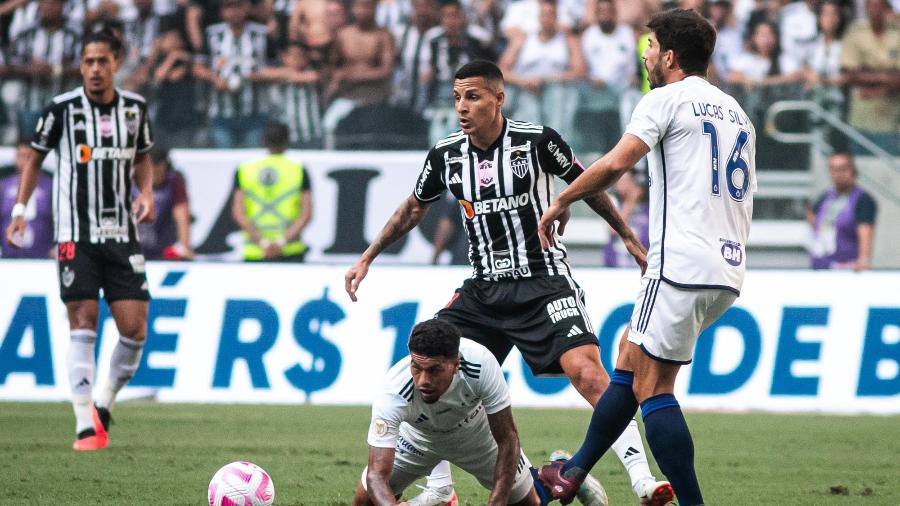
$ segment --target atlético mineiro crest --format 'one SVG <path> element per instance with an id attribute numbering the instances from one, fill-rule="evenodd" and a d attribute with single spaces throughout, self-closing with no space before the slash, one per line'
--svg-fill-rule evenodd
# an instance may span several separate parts
<path id="1" fill-rule="evenodd" d="M 71 287 L 71 286 L 74 281 L 75 276 L 75 272 L 69 269 L 68 265 L 61 274 L 63 285 L 67 288 Z"/>
<path id="2" fill-rule="evenodd" d="M 125 123 L 127 131 L 132 135 L 136 134 L 139 125 L 139 121 L 138 112 L 135 110 L 126 110 L 124 113 Z"/>
<path id="3" fill-rule="evenodd" d="M 520 179 L 524 177 L 528 170 L 528 161 L 524 152 L 519 151 L 515 151 L 510 158 L 510 167 L 515 176 L 516 176 Z"/>
<path id="4" fill-rule="evenodd" d="M 483 160 L 478 163 L 478 178 L 481 186 L 487 186 L 493 183 L 494 176 L 493 175 L 493 162 L 490 160 Z"/>

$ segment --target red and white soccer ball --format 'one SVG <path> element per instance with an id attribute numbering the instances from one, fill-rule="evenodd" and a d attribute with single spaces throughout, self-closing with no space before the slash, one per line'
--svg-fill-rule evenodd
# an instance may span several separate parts
<path id="1" fill-rule="evenodd" d="M 274 485 L 269 475 L 261 467 L 249 462 L 241 461 L 228 464 L 219 469 L 213 477 L 209 485 L 208 496 L 210 506 L 270 506 L 275 502 Z"/>

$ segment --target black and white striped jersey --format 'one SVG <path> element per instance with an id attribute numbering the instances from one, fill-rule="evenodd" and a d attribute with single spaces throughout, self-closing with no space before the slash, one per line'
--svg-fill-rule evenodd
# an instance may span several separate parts
<path id="1" fill-rule="evenodd" d="M 318 84 L 314 83 L 305 84 L 299 83 L 273 84 L 272 95 L 278 107 L 273 107 L 273 115 L 281 118 L 284 123 L 288 125 L 290 133 L 290 142 L 292 146 L 308 147 L 315 146 L 323 141 L 324 133 L 322 122 L 323 112 Z"/>
<path id="2" fill-rule="evenodd" d="M 80 35 L 74 30 L 66 26 L 50 31 L 39 25 L 35 24 L 21 32 L 13 42 L 9 62 L 15 65 L 27 66 L 36 61 L 48 64 L 59 70 L 49 77 L 32 77 L 23 79 L 26 89 L 19 104 L 23 111 L 39 111 L 55 96 L 70 88 L 74 83 L 73 78 L 64 73 L 80 61 Z"/>
<path id="3" fill-rule="evenodd" d="M 135 154 L 148 152 L 153 143 L 145 100 L 139 95 L 117 89 L 114 101 L 105 105 L 92 102 L 85 94 L 83 86 L 54 98 L 51 104 L 47 106 L 38 122 L 32 143 L 33 148 L 42 152 L 56 150 L 58 162 L 54 177 L 53 207 L 56 224 L 55 235 L 57 242 L 84 241 L 95 243 L 111 240 L 125 242 L 136 240 L 135 224 L 131 214 L 131 191 Z"/>
<path id="4" fill-rule="evenodd" d="M 251 81 L 249 77 L 268 63 L 267 29 L 265 25 L 254 22 L 247 22 L 240 34 L 236 36 L 228 24 L 223 22 L 211 25 L 206 28 L 206 47 L 202 54 L 197 56 L 197 61 L 205 64 L 222 79 L 229 83 L 231 91 L 219 91 L 212 88 L 209 104 L 209 117 L 214 118 L 234 118 L 266 113 L 265 92 L 264 85 Z"/>
<path id="5" fill-rule="evenodd" d="M 568 145 L 557 132 L 548 127 L 505 119 L 503 133 L 489 149 L 482 151 L 471 144 L 467 135 L 460 130 L 439 142 L 430 151 L 414 191 L 415 198 L 423 202 L 435 202 L 447 188 L 461 204 L 461 214 L 469 243 L 469 259 L 474 269 L 473 277 L 489 280 L 570 274 L 566 251 L 559 239 L 551 250 L 542 250 L 537 231 L 540 218 L 554 196 L 554 175 L 570 183 L 585 170 Z"/>

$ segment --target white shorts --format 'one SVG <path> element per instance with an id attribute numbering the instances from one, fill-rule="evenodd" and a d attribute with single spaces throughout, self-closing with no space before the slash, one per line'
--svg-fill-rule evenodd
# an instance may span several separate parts
<path id="1" fill-rule="evenodd" d="M 485 415 L 482 423 L 471 424 L 463 429 L 446 434 L 424 434 L 411 428 L 407 423 L 401 424 L 390 483 L 392 491 L 398 496 L 415 481 L 430 474 L 433 468 L 442 460 L 447 460 L 475 477 L 483 487 L 492 491 L 498 449 L 487 422 Z M 525 454 L 521 451 L 514 482 L 509 498 L 510 504 L 523 501 L 533 487 L 533 480 L 530 469 L 532 465 Z M 363 487 L 367 488 L 366 483 L 367 467 L 362 474 L 361 480 Z"/>
<path id="2" fill-rule="evenodd" d="M 659 279 L 644 278 L 634 308 L 627 340 L 641 347 L 646 354 L 655 359 L 665 362 L 684 364 L 691 363 L 695 343 L 700 333 L 717 320 L 733 303 L 737 297 L 736 293 L 723 289 L 680 289 Z"/>

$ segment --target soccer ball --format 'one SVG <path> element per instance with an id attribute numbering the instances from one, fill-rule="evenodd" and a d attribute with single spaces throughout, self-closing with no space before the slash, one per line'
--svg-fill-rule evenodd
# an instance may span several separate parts
<path id="1" fill-rule="evenodd" d="M 252 463 L 244 461 L 240 461 L 225 465 L 215 473 L 209 485 L 208 492 L 209 506 L 271 506 L 274 502 L 274 485 L 269 475 L 260 467 Z"/>

